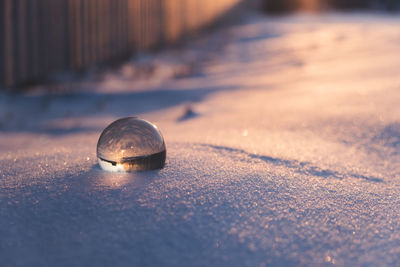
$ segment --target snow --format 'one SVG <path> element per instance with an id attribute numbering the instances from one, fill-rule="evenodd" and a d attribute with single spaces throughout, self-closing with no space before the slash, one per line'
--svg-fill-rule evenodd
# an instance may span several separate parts
<path id="1" fill-rule="evenodd" d="M 400 90 L 400 18 L 381 14 L 333 14 L 301 15 L 277 18 L 251 16 L 241 23 L 194 40 L 182 48 L 171 49 L 152 55 L 144 55 L 123 66 L 117 71 L 108 71 L 100 77 L 61 83 L 56 93 L 45 94 L 42 87 L 24 95 L 0 95 L 0 257 L 2 266 L 206 266 L 323 265 L 396 265 L 400 259 Z M 164 135 L 167 147 L 167 165 L 163 170 L 128 174 L 108 173 L 101 170 L 96 162 L 96 144 L 101 131 L 116 118 L 137 115 L 155 123 Z"/>

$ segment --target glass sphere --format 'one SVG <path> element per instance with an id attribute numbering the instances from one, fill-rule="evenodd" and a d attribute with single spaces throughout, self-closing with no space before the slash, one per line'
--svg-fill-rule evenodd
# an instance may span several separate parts
<path id="1" fill-rule="evenodd" d="M 134 117 L 127 117 L 115 121 L 108 126 L 102 133 L 97 144 L 97 156 L 99 164 L 103 170 L 115 172 L 125 172 L 160 169 L 164 167 L 166 158 L 166 146 L 162 135 L 155 125 L 147 121 Z"/>

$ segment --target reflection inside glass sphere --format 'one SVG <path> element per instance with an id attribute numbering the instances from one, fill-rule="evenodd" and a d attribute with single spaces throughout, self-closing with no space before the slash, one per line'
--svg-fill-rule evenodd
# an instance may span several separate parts
<path id="1" fill-rule="evenodd" d="M 129 117 L 117 120 L 109 125 L 102 133 L 98 141 L 97 148 L 97 156 L 99 164 L 103 170 L 114 172 L 124 172 L 150 170 L 159 169 L 164 167 L 166 158 L 166 149 L 164 140 L 160 132 L 155 125 L 147 121 L 134 117 Z"/>

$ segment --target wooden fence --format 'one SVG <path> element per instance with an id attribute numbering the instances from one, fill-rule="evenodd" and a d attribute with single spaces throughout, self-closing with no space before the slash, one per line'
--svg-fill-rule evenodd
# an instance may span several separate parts
<path id="1" fill-rule="evenodd" d="M 210 23 L 242 0 L 0 0 L 0 88 L 10 88 L 27 83 L 38 81 L 57 71 L 78 71 L 97 64 L 126 56 L 136 51 L 175 41 L 185 33 L 193 31 Z"/>

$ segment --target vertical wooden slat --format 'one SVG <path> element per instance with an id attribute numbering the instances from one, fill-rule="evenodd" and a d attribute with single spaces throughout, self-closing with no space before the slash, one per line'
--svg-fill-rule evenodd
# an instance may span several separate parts
<path id="1" fill-rule="evenodd" d="M 121 40 L 121 55 L 124 56 L 127 54 L 127 49 L 126 40 L 127 36 L 126 27 L 126 22 L 127 24 L 125 13 L 126 15 L 126 0 L 121 0 L 120 9 L 120 16 L 121 16 L 120 20 L 121 26 L 120 30 Z"/>
<path id="2" fill-rule="evenodd" d="M 164 45 L 164 41 L 163 34 L 162 30 L 164 17 L 163 14 L 163 8 L 162 1 L 157 1 L 157 15 L 156 13 L 157 19 L 157 31 L 159 43 L 161 46 Z"/>
<path id="3" fill-rule="evenodd" d="M 69 8 L 70 8 L 69 4 L 69 0 L 63 0 L 63 19 L 62 17 L 63 25 L 63 37 L 64 35 L 63 42 L 63 46 L 62 50 L 64 55 L 63 66 L 63 70 L 68 70 L 70 65 L 71 56 L 70 51 L 70 36 L 69 31 L 70 33 L 69 26 L 70 28 L 69 21 L 69 16 L 68 18 L 69 12 Z"/>
<path id="4" fill-rule="evenodd" d="M 97 62 L 102 62 L 103 58 L 102 50 L 102 46 L 103 40 L 102 40 L 101 21 L 101 17 L 103 5 L 103 0 L 97 0 L 96 11 L 96 16 L 95 20 L 96 28 L 96 54 Z"/>
<path id="5" fill-rule="evenodd" d="M 30 62 L 31 60 L 30 66 L 30 70 L 31 78 L 34 79 L 39 76 L 39 30 L 40 32 L 38 21 L 39 20 L 38 13 L 38 0 L 30 0 L 29 3 L 29 8 L 30 12 L 29 23 L 30 27 L 29 32 L 30 36 L 29 40 L 30 54 Z"/>
<path id="6" fill-rule="evenodd" d="M 90 44 L 89 23 L 89 1 L 87 0 L 82 0 L 82 17 L 83 27 L 82 25 L 83 31 L 82 35 L 83 43 L 83 60 L 84 64 L 83 67 L 85 68 L 89 65 L 90 57 Z"/>
<path id="7" fill-rule="evenodd" d="M 27 29 L 26 31 L 27 23 L 26 21 L 27 17 L 27 10 L 26 6 L 27 4 L 26 0 L 19 0 L 19 4 L 17 12 L 18 12 L 18 47 L 19 47 L 18 56 L 19 73 L 18 77 L 19 81 L 23 81 L 26 80 L 28 72 L 27 73 L 28 61 L 28 54 L 27 50 L 28 46 L 27 37 Z"/>
<path id="8" fill-rule="evenodd" d="M 0 1 L 0 88 L 4 86 L 5 82 L 5 46 L 4 42 L 5 38 L 5 1 Z"/>
<path id="9" fill-rule="evenodd" d="M 151 23 L 149 3 L 150 0 L 144 0 L 144 4 L 143 9 L 144 7 L 145 21 L 145 27 L 143 32 L 145 37 L 144 36 L 145 42 L 145 47 L 146 49 L 150 46 L 151 42 L 151 36 L 150 25 Z"/>
<path id="10" fill-rule="evenodd" d="M 61 52 L 61 46 L 60 44 L 62 40 L 61 37 L 62 30 L 62 26 L 60 20 L 61 16 L 60 11 L 60 4 L 59 2 L 64 0 L 53 0 L 51 3 L 51 10 L 52 14 L 50 15 L 49 13 L 52 23 L 52 32 L 51 36 L 52 44 L 51 43 L 52 51 L 52 58 L 53 60 L 51 70 L 51 74 L 55 71 L 60 69 L 62 56 L 60 52 Z"/>
<path id="11" fill-rule="evenodd" d="M 50 34 L 49 27 L 48 14 L 47 16 L 48 10 L 48 0 L 40 0 L 39 3 L 39 10 L 38 8 L 39 13 L 39 17 L 40 37 L 40 42 L 39 46 L 40 48 L 39 57 L 41 60 L 41 70 L 40 70 L 43 74 L 47 73 L 50 68 L 50 64 L 49 60 L 50 56 L 47 54 L 51 53 L 50 48 L 51 48 L 49 44 L 49 37 L 48 35 Z"/>
<path id="12" fill-rule="evenodd" d="M 113 17 L 113 2 L 112 0 L 108 0 L 107 3 L 108 7 L 107 8 L 107 42 L 108 60 L 110 60 L 113 55 L 114 48 L 113 47 L 114 40 L 113 29 L 113 23 L 112 25 Z"/>
<path id="13" fill-rule="evenodd" d="M 133 47 L 133 22 L 132 17 L 133 13 L 134 1 L 128 0 L 127 1 L 127 42 L 128 46 L 132 51 Z"/>
<path id="14" fill-rule="evenodd" d="M 98 0 L 89 0 L 90 6 L 89 5 L 90 21 L 90 51 L 91 55 L 90 56 L 90 61 L 91 65 L 93 65 L 97 63 L 97 39 L 96 20 L 96 1 Z"/>
<path id="15" fill-rule="evenodd" d="M 103 41 L 102 46 L 102 51 L 104 59 L 104 60 L 108 60 L 109 56 L 109 29 L 108 16 L 109 4 L 109 0 L 103 0 L 102 17 L 100 21 L 101 21 L 102 33 L 102 37 Z"/>
<path id="16" fill-rule="evenodd" d="M 66 70 L 81 70 L 86 67 L 124 56 L 131 52 L 150 48 L 168 42 L 174 42 L 184 34 L 209 24 L 239 0 L 100 0 L 0 0 L 0 66 L 0 86 L 11 86 L 48 75 L 55 71 Z"/>
<path id="17" fill-rule="evenodd" d="M 97 0 L 92 0 L 92 9 L 91 7 L 92 13 L 91 17 L 92 31 L 92 64 L 96 65 L 99 61 L 98 56 L 98 40 L 97 21 L 97 14 L 98 16 L 97 10 L 98 12 L 97 7 L 98 5 Z"/>
<path id="18" fill-rule="evenodd" d="M 131 12 L 132 28 L 132 42 L 136 51 L 140 48 L 140 26 L 141 28 L 139 17 L 140 19 L 140 5 L 141 0 L 133 0 Z"/>
<path id="19" fill-rule="evenodd" d="M 121 16 L 121 0 L 117 1 L 115 1 L 115 16 L 114 18 L 115 22 L 116 40 L 116 51 L 119 51 L 116 53 L 116 57 L 119 57 L 119 54 L 121 50 L 121 43 L 122 45 L 121 38 Z"/>
<path id="20" fill-rule="evenodd" d="M 19 62 L 20 56 L 20 45 L 19 40 L 20 36 L 19 31 L 20 30 L 19 23 L 19 18 L 20 16 L 19 11 L 20 3 L 18 0 L 14 0 L 14 3 L 12 9 L 12 19 L 13 27 L 14 29 L 12 33 L 13 43 L 14 48 L 13 49 L 13 53 L 12 57 L 13 59 L 13 63 L 14 71 L 13 69 L 14 77 L 14 83 L 18 83 L 18 82 L 20 78 L 20 60 Z"/>
<path id="21" fill-rule="evenodd" d="M 44 11 L 43 15 L 45 20 L 45 25 L 46 31 L 45 29 L 46 43 L 46 49 L 44 52 L 45 56 L 47 59 L 46 74 L 51 74 L 56 67 L 56 63 L 57 61 L 55 49 L 56 49 L 56 42 L 55 38 L 56 38 L 55 34 L 57 25 L 56 26 L 56 21 L 54 13 L 56 12 L 54 5 L 54 0 L 47 0 L 44 7 Z"/>
<path id="22" fill-rule="evenodd" d="M 79 54 L 78 53 L 80 65 L 80 69 L 84 69 L 86 61 L 85 60 L 85 50 L 86 52 L 85 46 L 86 42 L 85 37 L 86 26 L 85 24 L 84 5 L 84 1 L 86 0 L 77 0 L 77 23 L 76 25 L 77 35 L 79 35 L 78 44 L 77 43 Z"/>
<path id="23" fill-rule="evenodd" d="M 140 37 L 141 31 L 140 33 L 141 24 L 142 24 L 140 20 L 141 16 L 140 12 L 141 0 L 134 0 L 134 5 L 132 17 L 133 29 L 133 41 L 135 48 L 135 50 L 138 50 L 140 47 L 141 35 Z"/>
<path id="24" fill-rule="evenodd" d="M 123 0 L 122 7 L 122 21 L 123 25 L 122 28 L 123 46 L 124 55 L 128 55 L 129 51 L 128 43 L 129 43 L 128 37 L 129 33 L 128 28 L 129 24 L 128 13 L 128 0 Z"/>
<path id="25" fill-rule="evenodd" d="M 156 36 L 155 23 L 155 1 L 153 0 L 149 0 L 149 24 L 150 42 L 150 47 L 153 47 L 156 41 Z"/>
<path id="26" fill-rule="evenodd" d="M 14 74 L 13 41 L 14 41 L 13 34 L 13 6 L 15 3 L 11 0 L 4 0 L 4 37 L 5 35 L 4 42 L 4 67 L 5 65 L 4 74 L 4 83 L 6 87 L 10 87 L 14 85 Z"/>
<path id="27" fill-rule="evenodd" d="M 146 48 L 147 48 L 151 47 L 152 41 L 152 31 L 151 26 L 152 22 L 151 13 L 151 0 L 145 0 L 145 4 L 146 20 L 146 33 L 145 31 L 146 37 Z"/>
<path id="28" fill-rule="evenodd" d="M 27 64 L 26 62 L 27 79 L 28 81 L 32 79 L 33 75 L 33 70 L 32 66 L 33 62 L 33 44 L 32 46 L 33 40 L 33 34 L 32 36 L 33 29 L 31 21 L 32 21 L 32 16 L 31 1 L 27 1 L 26 4 L 26 11 L 27 9 L 26 16 L 25 24 L 26 30 L 27 54 L 26 58 Z"/>
<path id="29" fill-rule="evenodd" d="M 142 0 L 141 3 L 141 37 L 143 41 L 142 42 L 142 49 L 143 49 L 147 48 L 147 44 L 148 40 L 147 36 L 148 28 L 148 21 L 147 6 L 147 2 L 146 0 Z"/>
<path id="30" fill-rule="evenodd" d="M 69 36 L 69 42 L 70 64 L 69 65 L 71 69 L 78 69 L 79 64 L 77 46 L 77 39 L 78 39 L 76 27 L 77 21 L 77 9 L 76 4 L 77 6 L 77 0 L 69 0 L 69 8 L 68 12 L 69 16 L 68 20 L 69 30 L 68 32 Z"/>
<path id="31" fill-rule="evenodd" d="M 85 32 L 84 23 L 84 21 L 83 0 L 77 0 L 77 12 L 76 10 L 77 16 L 77 21 L 76 25 L 77 37 L 78 56 L 79 60 L 79 69 L 83 69 L 85 65 L 85 57 L 84 59 L 85 48 L 84 43 L 85 45 L 84 36 Z"/>
<path id="32" fill-rule="evenodd" d="M 120 41 L 119 22 L 119 7 L 120 1 L 114 1 L 113 4 L 114 4 L 113 13 L 113 22 L 114 40 L 114 51 L 113 56 L 114 58 L 118 57 L 120 46 Z"/>
<path id="33" fill-rule="evenodd" d="M 153 26 L 154 40 L 154 44 L 152 45 L 157 45 L 161 43 L 160 23 L 160 1 L 158 0 L 153 0 L 153 6 L 154 4 L 152 16 L 153 20 Z"/>
<path id="34" fill-rule="evenodd" d="M 139 30 L 140 30 L 141 45 L 140 47 L 141 49 L 146 48 L 147 42 L 147 15 L 146 10 L 147 4 L 146 0 L 141 0 L 140 7 L 140 16 L 141 26 Z"/>
<path id="35" fill-rule="evenodd" d="M 110 27 L 110 57 L 114 57 L 115 56 L 116 44 L 115 18 L 115 3 L 114 1 L 110 1 L 110 15 L 109 19 Z"/>
<path id="36" fill-rule="evenodd" d="M 142 33 L 144 26 L 144 22 L 142 10 L 142 1 L 144 0 L 137 0 L 136 18 L 135 23 L 136 21 L 136 27 L 135 25 L 136 31 L 136 40 L 135 38 L 136 43 L 137 47 L 136 45 L 137 50 L 142 49 L 143 47 L 143 38 Z"/>

